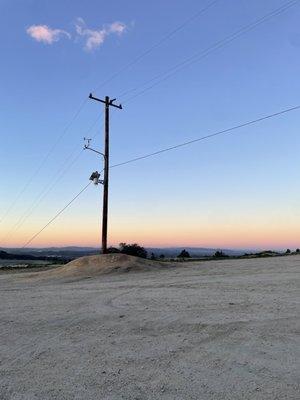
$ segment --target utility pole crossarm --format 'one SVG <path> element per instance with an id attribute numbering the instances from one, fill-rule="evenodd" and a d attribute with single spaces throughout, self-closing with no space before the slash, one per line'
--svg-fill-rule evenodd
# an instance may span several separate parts
<path id="1" fill-rule="evenodd" d="M 117 99 L 113 98 L 115 99 L 110 99 L 108 103 L 109 106 L 112 106 L 119 109 L 122 109 L 122 105 L 121 104 L 117 105 L 112 103 Z M 103 100 L 93 96 L 91 92 L 89 95 L 89 98 L 103 103 L 106 104 L 107 104 L 106 100 Z"/>

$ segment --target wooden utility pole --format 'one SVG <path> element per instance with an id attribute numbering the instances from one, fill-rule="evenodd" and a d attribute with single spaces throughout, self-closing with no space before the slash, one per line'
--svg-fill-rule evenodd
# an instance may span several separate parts
<path id="1" fill-rule="evenodd" d="M 104 168 L 103 191 L 103 203 L 102 226 L 102 252 L 103 254 L 107 253 L 107 241 L 108 219 L 108 198 L 109 176 L 109 111 L 110 105 L 117 108 L 122 109 L 122 105 L 116 105 L 112 103 L 117 99 L 111 99 L 107 95 L 104 100 L 97 98 L 90 94 L 88 98 L 104 103 L 105 107 L 105 116 L 104 139 L 105 140 L 104 147 L 104 155 L 103 153 L 104 161 Z"/>

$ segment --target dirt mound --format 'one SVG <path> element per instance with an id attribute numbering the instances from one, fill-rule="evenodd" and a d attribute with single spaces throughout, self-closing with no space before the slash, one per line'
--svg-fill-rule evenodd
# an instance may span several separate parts
<path id="1" fill-rule="evenodd" d="M 99 254 L 101 255 L 86 256 L 76 259 L 61 267 L 50 270 L 37 273 L 30 276 L 33 277 L 46 278 L 81 277 L 79 278 L 89 277 L 117 272 L 122 273 L 134 271 L 147 271 L 161 269 L 168 266 L 166 265 L 168 264 L 140 258 L 123 254 Z"/>

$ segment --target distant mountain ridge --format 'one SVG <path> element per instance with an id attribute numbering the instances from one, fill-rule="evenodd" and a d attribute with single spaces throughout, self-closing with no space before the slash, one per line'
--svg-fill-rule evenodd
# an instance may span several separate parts
<path id="1" fill-rule="evenodd" d="M 29 260 L 27 261 L 33 260 L 37 260 L 37 261 L 41 260 L 54 262 L 55 261 L 60 261 L 64 262 L 65 258 L 58 256 L 54 256 L 48 257 L 50 256 L 42 255 L 38 256 L 38 257 L 28 253 L 27 254 L 17 253 L 13 253 L 2 250 L 0 250 L 0 260 Z"/>
<path id="2" fill-rule="evenodd" d="M 157 256 L 163 254 L 167 257 L 176 257 L 183 249 L 187 251 L 192 257 L 197 257 L 210 256 L 214 255 L 217 251 L 221 251 L 227 255 L 232 256 L 236 256 L 244 254 L 246 250 L 236 250 L 220 248 L 213 248 L 191 247 L 174 247 L 156 248 L 147 248 L 148 253 L 153 253 Z"/>
<path id="3" fill-rule="evenodd" d="M 93 247 L 67 246 L 62 247 L 29 248 L 0 248 L 0 250 L 4 251 L 12 255 L 28 255 L 36 257 L 56 257 L 75 258 L 83 256 L 96 254 L 100 252 L 100 248 Z M 201 257 L 214 255 L 216 251 L 223 251 L 226 255 L 233 256 L 241 255 L 250 250 L 236 250 L 220 248 L 185 247 L 175 246 L 177 247 L 145 247 L 150 257 L 153 252 L 155 256 L 159 256 L 162 254 L 166 257 L 176 257 L 184 248 L 193 257 Z"/>
<path id="4" fill-rule="evenodd" d="M 28 255 L 39 258 L 44 257 L 62 258 L 71 259 L 76 258 L 87 255 L 91 255 L 99 253 L 99 249 L 91 247 L 85 247 L 70 246 L 66 247 L 62 247 L 36 248 L 0 248 L 0 250 L 8 252 L 6 253 L 14 254 L 16 259 L 20 255 Z"/>
<path id="5" fill-rule="evenodd" d="M 16 255 L 11 253 L 5 252 L 7 251 L 0 250 L 0 259 L 5 260 L 9 260 L 16 259 Z M 36 258 L 30 255 L 24 255 L 20 254 L 17 256 L 21 261 L 21 259 L 24 260 L 34 259 Z"/>

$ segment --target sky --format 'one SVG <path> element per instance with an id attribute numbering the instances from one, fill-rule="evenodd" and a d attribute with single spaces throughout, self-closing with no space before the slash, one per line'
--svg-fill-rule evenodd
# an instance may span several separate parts
<path id="1" fill-rule="evenodd" d="M 93 138 L 91 146 L 101 151 L 103 147 L 102 104 L 87 99 L 90 92 L 101 98 L 107 95 L 124 105 L 122 110 L 111 109 L 110 153 L 112 165 L 237 125 L 300 104 L 300 25 L 300 0 L 285 11 L 267 20 L 222 46 L 213 46 L 235 32 L 289 2 L 282 0 L 217 0 L 113 1 L 91 0 L 87 2 L 76 0 L 0 0 L 0 12 L 3 17 L 0 27 L 1 58 L 0 69 L 1 144 L 0 151 L 0 247 L 21 247 L 70 201 L 88 183 L 91 172 L 102 169 L 103 161 L 96 153 L 82 150 L 85 137 Z M 300 247 L 299 125 L 300 110 L 292 112 L 218 136 L 110 170 L 109 244 L 116 245 L 121 242 L 136 243 L 146 246 L 189 246 L 251 249 Z M 91 185 L 61 215 L 30 243 L 31 247 L 76 245 L 83 246 L 100 246 L 101 240 L 102 186 Z"/>

